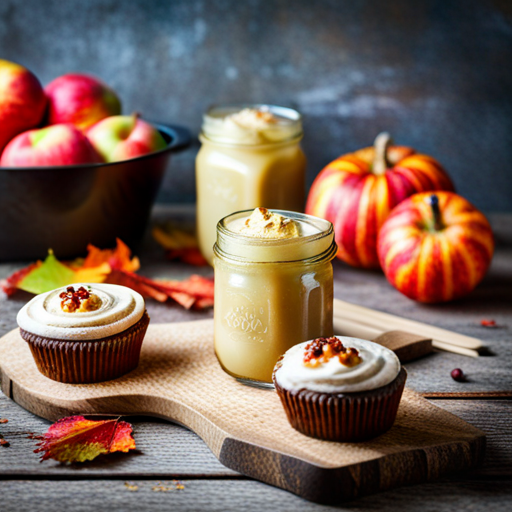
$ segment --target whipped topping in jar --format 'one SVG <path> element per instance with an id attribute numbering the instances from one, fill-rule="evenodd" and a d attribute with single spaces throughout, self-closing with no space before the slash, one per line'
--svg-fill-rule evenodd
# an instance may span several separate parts
<path id="1" fill-rule="evenodd" d="M 378 344 L 368 341 L 355 338 L 338 336 L 329 339 L 325 339 L 326 343 L 317 343 L 320 347 L 320 352 L 316 354 L 311 352 L 317 347 L 311 345 L 319 340 L 301 343 L 290 348 L 284 355 L 275 374 L 275 378 L 278 384 L 285 389 L 293 391 L 303 389 L 324 393 L 347 393 L 369 391 L 386 385 L 393 381 L 399 373 L 401 367 L 398 358 L 394 352 Z M 338 339 L 341 344 L 341 350 L 334 346 Z"/>
<path id="2" fill-rule="evenodd" d="M 204 117 L 202 130 L 204 135 L 209 139 L 218 142 L 232 144 L 257 145 L 281 142 L 302 136 L 302 123 L 300 115 L 292 109 L 268 105 L 235 106 L 215 107 L 209 110 Z"/>
<path id="3" fill-rule="evenodd" d="M 254 210 L 239 229 L 240 233 L 247 236 L 253 236 L 259 238 L 295 238 L 300 236 L 300 232 L 298 223 L 290 218 L 286 217 L 262 207 L 259 207 Z"/>
<path id="4" fill-rule="evenodd" d="M 17 318 L 18 325 L 25 331 L 47 338 L 67 340 L 95 340 L 114 335 L 126 330 L 141 319 L 145 310 L 144 298 L 137 292 L 127 287 L 109 284 L 90 284 L 84 283 L 58 289 L 38 295 L 26 304 L 19 312 Z M 69 301 L 76 300 L 72 308 Z"/>

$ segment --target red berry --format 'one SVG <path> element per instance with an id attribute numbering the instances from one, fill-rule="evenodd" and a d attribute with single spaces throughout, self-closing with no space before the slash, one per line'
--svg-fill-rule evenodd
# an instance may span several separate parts
<path id="1" fill-rule="evenodd" d="M 457 368 L 453 370 L 452 369 L 451 376 L 455 381 L 461 382 L 465 380 L 465 378 L 464 374 L 462 370 L 458 368 Z"/>

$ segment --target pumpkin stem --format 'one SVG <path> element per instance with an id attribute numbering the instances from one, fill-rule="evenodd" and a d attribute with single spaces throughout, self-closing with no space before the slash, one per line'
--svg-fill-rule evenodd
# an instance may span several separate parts
<path id="1" fill-rule="evenodd" d="M 390 166 L 387 157 L 387 152 L 389 147 L 392 143 L 391 135 L 387 132 L 381 132 L 376 138 L 374 142 L 374 158 L 372 166 L 372 172 L 376 175 L 383 175 Z"/>
<path id="2" fill-rule="evenodd" d="M 437 194 L 432 194 L 430 197 L 430 204 L 432 212 L 433 218 L 433 226 L 435 231 L 441 231 L 444 227 L 439 206 L 439 200 Z"/>

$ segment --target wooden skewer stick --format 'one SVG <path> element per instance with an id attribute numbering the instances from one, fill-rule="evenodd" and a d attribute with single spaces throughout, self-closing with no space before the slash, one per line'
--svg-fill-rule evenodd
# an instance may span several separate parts
<path id="1" fill-rule="evenodd" d="M 481 340 L 430 325 L 374 310 L 361 306 L 336 299 L 334 301 L 334 317 L 345 318 L 383 331 L 400 330 L 427 337 L 439 342 L 473 350 L 477 350 L 483 346 Z"/>
<path id="2" fill-rule="evenodd" d="M 360 324 L 349 319 L 335 316 L 333 320 L 333 324 L 335 333 L 358 338 L 372 340 L 384 333 L 385 331 L 366 325 Z M 479 353 L 475 350 L 469 349 L 446 343 L 434 339 L 432 342 L 432 346 L 437 349 L 446 351 L 471 357 L 479 357 Z"/>

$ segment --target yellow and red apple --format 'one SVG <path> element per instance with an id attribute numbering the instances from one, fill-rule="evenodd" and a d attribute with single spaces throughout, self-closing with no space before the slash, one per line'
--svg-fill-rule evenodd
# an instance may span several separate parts
<path id="1" fill-rule="evenodd" d="M 47 100 L 40 82 L 29 70 L 18 64 L 0 59 L 0 152 L 13 137 L 26 130 L 37 127 L 44 116 Z"/>
<path id="2" fill-rule="evenodd" d="M 101 121 L 87 131 L 87 136 L 95 148 L 106 162 L 112 162 L 126 160 L 166 148 L 167 144 L 158 130 L 149 123 L 145 122 L 136 115 L 129 116 L 112 116 Z"/>
<path id="3" fill-rule="evenodd" d="M 99 163 L 103 161 L 90 142 L 84 134 L 71 124 L 60 124 L 34 130 L 30 130 L 18 135 L 8 143 L 3 152 L 0 161 L 0 167 L 24 167 L 47 166 L 76 165 L 80 164 Z"/>
<path id="4" fill-rule="evenodd" d="M 422 193 L 413 195 L 394 208 L 380 230 L 378 238 L 378 252 L 381 265 L 388 280 L 393 286 L 408 297 L 421 302 L 432 303 L 449 301 L 464 296 L 474 289 L 484 276 L 490 264 L 494 248 L 494 240 L 492 230 L 485 216 L 465 199 L 455 193 L 439 191 L 434 193 Z"/>
<path id="5" fill-rule="evenodd" d="M 49 125 L 65 123 L 70 123 L 82 130 L 86 130 L 99 121 L 107 117 L 121 114 L 121 103 L 115 91 L 99 79 L 91 75 L 75 73 L 71 73 L 56 78 L 44 88 L 49 101 L 47 121 Z"/>
<path id="6" fill-rule="evenodd" d="M 450 179 L 439 163 L 433 157 L 416 153 L 414 149 L 403 146 L 391 146 L 389 134 L 383 133 L 378 136 L 373 147 L 365 148 L 342 156 L 327 165 L 319 174 L 311 187 L 306 206 L 306 213 L 323 218 L 333 223 L 338 247 L 338 258 L 353 266 L 368 268 L 378 268 L 377 237 L 380 228 L 393 208 L 406 198 L 418 192 L 437 190 L 453 190 L 453 185 Z"/>

